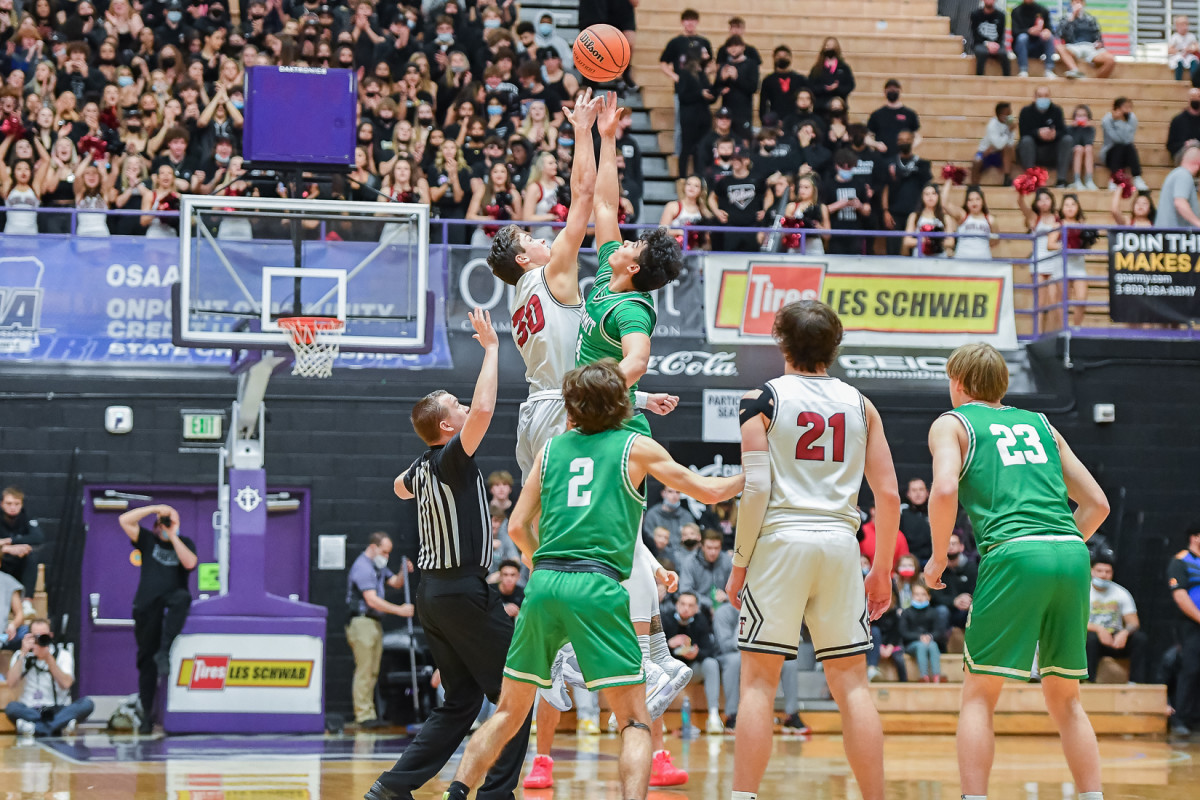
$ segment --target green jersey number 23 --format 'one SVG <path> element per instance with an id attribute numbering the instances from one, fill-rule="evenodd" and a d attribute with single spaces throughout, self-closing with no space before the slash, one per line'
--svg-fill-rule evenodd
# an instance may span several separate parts
<path id="1" fill-rule="evenodd" d="M 997 437 L 996 444 L 1003 466 L 1046 463 L 1048 459 L 1037 430 L 1030 424 L 1018 424 L 1011 427 L 994 422 L 989 429 L 990 433 Z M 1020 444 L 1023 449 L 1015 449 Z"/>

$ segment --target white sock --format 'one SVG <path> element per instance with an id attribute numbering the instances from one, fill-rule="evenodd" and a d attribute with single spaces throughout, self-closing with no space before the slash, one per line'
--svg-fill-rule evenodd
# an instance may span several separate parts
<path id="1" fill-rule="evenodd" d="M 1097 791 L 1095 792 L 1079 792 L 1079 800 L 1103 800 L 1103 791 Z"/>
<path id="2" fill-rule="evenodd" d="M 649 634 L 649 647 L 652 660 L 663 666 L 672 665 L 673 657 L 667 644 L 665 636 L 662 631 Z"/>
<path id="3" fill-rule="evenodd" d="M 972 795 L 962 794 L 961 796 L 962 800 L 987 800 L 987 795 Z"/>
<path id="4" fill-rule="evenodd" d="M 650 634 L 636 636 L 643 655 L 643 660 L 652 660 L 651 655 Z"/>
<path id="5" fill-rule="evenodd" d="M 757 800 L 757 793 L 753 792 L 745 792 L 733 791 L 731 794 L 731 800 Z"/>

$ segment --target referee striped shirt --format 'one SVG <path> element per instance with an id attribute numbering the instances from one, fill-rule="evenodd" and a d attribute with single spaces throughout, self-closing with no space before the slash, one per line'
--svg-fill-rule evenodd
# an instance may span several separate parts
<path id="1" fill-rule="evenodd" d="M 418 508 L 419 552 L 417 566 L 423 570 L 446 570 L 476 567 L 485 572 L 490 571 L 492 560 L 491 534 L 486 487 L 474 457 L 465 452 L 457 433 L 448 443 L 431 448 L 412 464 L 403 477 L 404 486 L 414 495 Z"/>

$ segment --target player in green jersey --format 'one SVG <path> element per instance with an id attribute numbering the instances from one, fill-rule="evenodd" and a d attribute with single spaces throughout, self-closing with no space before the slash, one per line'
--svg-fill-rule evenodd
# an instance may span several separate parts
<path id="1" fill-rule="evenodd" d="M 651 740 L 642 679 L 642 654 L 629 619 L 629 597 L 620 582 L 630 575 L 643 497 L 637 489 L 649 475 L 708 504 L 732 497 L 743 488 L 743 477 L 716 478 L 699 476 L 675 462 L 661 445 L 625 426 L 631 410 L 625 378 L 614 361 L 607 359 L 569 371 L 562 386 L 571 430 L 552 439 L 541 452 L 510 519 L 509 533 L 533 568 L 507 661 L 498 707 L 492 718 L 472 737 L 446 796 L 447 800 L 464 800 L 529 714 L 538 687 L 549 687 L 555 655 L 568 640 L 573 644 L 587 688 L 602 688 L 619 720 L 622 743 L 619 770 L 623 800 L 646 798 L 651 762 Z"/>
<path id="2" fill-rule="evenodd" d="M 934 475 L 929 510 L 934 554 L 924 569 L 927 586 L 940 590 L 959 501 L 969 514 L 981 555 L 978 582 L 965 634 L 966 668 L 957 737 L 962 792 L 965 800 L 985 799 L 994 753 L 993 715 L 1005 677 L 1028 681 L 1036 654 L 1046 706 L 1059 732 L 1080 800 L 1102 800 L 1099 752 L 1095 735 L 1079 698 L 1079 681 L 1087 677 L 1085 646 L 1089 607 L 1090 559 L 1085 543 L 1107 516 L 1110 507 L 1101 488 L 1044 415 L 1002 405 L 1009 377 L 1004 357 L 989 344 L 972 344 L 957 348 L 946 364 L 954 410 L 936 420 L 929 435 Z M 1068 498 L 1078 503 L 1072 515 Z"/>
<path id="3" fill-rule="evenodd" d="M 644 231 L 637 240 L 623 240 L 618 223 L 620 186 L 616 162 L 616 140 L 619 122 L 625 111 L 607 96 L 596 123 L 601 139 L 594 207 L 599 268 L 593 286 L 586 296 L 576 349 L 576 367 L 605 358 L 613 358 L 618 361 L 632 396 L 648 367 L 656 314 L 651 293 L 665 286 L 678 276 L 682 268 L 681 248 L 669 229 L 663 227 Z M 665 407 L 647 406 L 644 396 L 635 396 L 635 406 L 649 407 L 657 413 L 666 413 L 674 407 L 673 399 L 650 401 L 669 404 Z M 630 423 L 635 430 L 650 435 L 649 426 L 639 414 Z"/>

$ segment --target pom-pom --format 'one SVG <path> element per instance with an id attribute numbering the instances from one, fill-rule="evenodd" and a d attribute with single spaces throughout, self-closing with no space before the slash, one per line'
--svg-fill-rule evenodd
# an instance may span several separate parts
<path id="1" fill-rule="evenodd" d="M 15 140 L 23 137 L 26 131 L 19 116 L 14 113 L 0 121 L 0 138 L 12 136 Z"/>
<path id="2" fill-rule="evenodd" d="M 1023 174 L 1014 178 L 1012 182 L 1012 186 L 1017 193 L 1021 195 L 1029 195 L 1034 193 L 1037 189 L 1036 180 L 1031 176 Z"/>
<path id="3" fill-rule="evenodd" d="M 107 151 L 107 143 L 98 137 L 90 135 L 86 135 L 79 140 L 78 149 L 83 152 L 91 154 L 94 160 L 99 160 L 103 158 Z"/>
<path id="4" fill-rule="evenodd" d="M 1122 170 L 1118 170 L 1112 173 L 1111 178 L 1112 182 L 1120 187 L 1122 199 L 1127 199 L 1135 195 L 1136 189 L 1130 176 Z"/>
<path id="5" fill-rule="evenodd" d="M 1048 181 L 1048 173 L 1046 169 L 1039 167 L 1033 167 L 1026 170 L 1026 174 L 1034 178 L 1035 182 L 1035 189 L 1045 187 Z"/>
<path id="6" fill-rule="evenodd" d="M 568 215 L 568 210 L 567 206 L 561 203 L 558 203 L 552 207 L 551 212 L 559 222 L 565 222 Z"/>
<path id="7" fill-rule="evenodd" d="M 947 163 L 943 168 L 942 173 L 943 180 L 949 180 L 955 185 L 960 185 L 964 183 L 968 172 L 965 168 L 957 166 L 951 163 Z"/>

